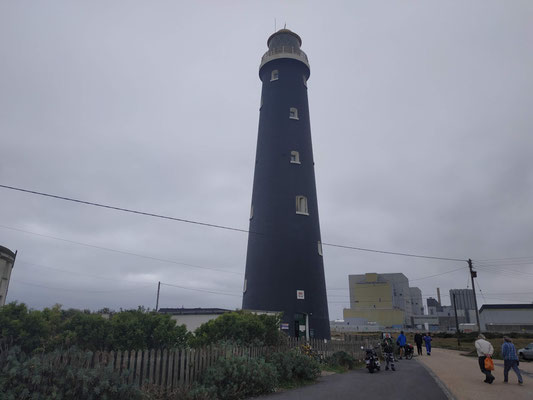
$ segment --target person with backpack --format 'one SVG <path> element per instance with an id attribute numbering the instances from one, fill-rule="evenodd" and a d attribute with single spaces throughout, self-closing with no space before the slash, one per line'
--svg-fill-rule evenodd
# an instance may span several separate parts
<path id="1" fill-rule="evenodd" d="M 486 369 L 485 362 L 486 358 L 491 358 L 494 352 L 494 349 L 491 343 L 487 341 L 484 335 L 480 333 L 477 340 L 475 342 L 475 347 L 478 355 L 478 359 L 479 365 L 481 371 L 486 377 L 484 381 L 485 383 L 492 384 L 495 379 L 490 370 Z"/>
<path id="2" fill-rule="evenodd" d="M 508 374 L 511 367 L 518 377 L 518 381 L 519 385 L 523 385 L 523 379 L 521 375 L 520 370 L 518 367 L 519 363 L 517 352 L 515 347 L 512 341 L 509 337 L 505 336 L 503 339 L 502 350 L 501 349 L 502 356 L 504 360 L 504 383 L 508 383 Z"/>
<path id="3" fill-rule="evenodd" d="M 416 344 L 417 348 L 418 355 L 422 355 L 422 348 L 423 338 L 418 330 L 414 336 L 414 340 Z"/>

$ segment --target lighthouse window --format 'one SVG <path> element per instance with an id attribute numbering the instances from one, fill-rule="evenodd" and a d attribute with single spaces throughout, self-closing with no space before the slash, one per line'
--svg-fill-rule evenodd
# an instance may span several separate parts
<path id="1" fill-rule="evenodd" d="M 322 245 L 321 241 L 316 242 L 318 243 L 318 253 L 321 257 L 323 254 L 322 249 Z"/>
<path id="2" fill-rule="evenodd" d="M 291 163 L 300 164 L 299 152 L 297 151 L 291 151 L 291 159 L 290 161 Z"/>
<path id="3" fill-rule="evenodd" d="M 306 88 L 307 86 L 307 78 L 304 74 L 303 76 L 303 83 Z"/>
<path id="4" fill-rule="evenodd" d="M 279 71 L 277 70 L 273 70 L 271 74 L 271 81 L 274 81 L 279 79 Z"/>
<path id="5" fill-rule="evenodd" d="M 296 213 L 299 214 L 305 215 L 309 215 L 308 211 L 307 198 L 304 196 L 296 196 Z"/>
<path id="6" fill-rule="evenodd" d="M 298 109 L 293 107 L 291 107 L 290 110 L 289 118 L 298 120 Z"/>
<path id="7" fill-rule="evenodd" d="M 250 214 L 250 221 L 253 217 L 253 210 L 254 212 L 253 208 L 253 204 L 251 205 Z"/>

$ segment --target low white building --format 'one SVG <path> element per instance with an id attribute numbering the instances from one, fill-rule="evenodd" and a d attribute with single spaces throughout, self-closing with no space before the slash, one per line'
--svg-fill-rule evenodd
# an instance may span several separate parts
<path id="1" fill-rule="evenodd" d="M 479 312 L 481 331 L 492 332 L 499 332 L 503 333 L 510 332 L 533 332 L 533 304 L 486 304 L 481 307 Z"/>
<path id="2" fill-rule="evenodd" d="M 176 321 L 177 325 L 185 325 L 188 331 L 193 332 L 200 326 L 205 323 L 220 316 L 225 313 L 233 311 L 231 310 L 216 308 L 160 308 L 158 312 L 165 314 L 170 314 L 172 319 Z"/>
<path id="3" fill-rule="evenodd" d="M 16 254 L 10 250 L 0 245 L 0 306 L 4 305 L 6 300 L 10 279 L 12 270 L 15 262 Z"/>
<path id="4" fill-rule="evenodd" d="M 330 321 L 330 328 L 331 332 L 344 333 L 371 332 L 376 332 L 385 329 L 376 322 L 369 321 L 364 318 L 345 318 L 347 319 L 341 320 Z"/>

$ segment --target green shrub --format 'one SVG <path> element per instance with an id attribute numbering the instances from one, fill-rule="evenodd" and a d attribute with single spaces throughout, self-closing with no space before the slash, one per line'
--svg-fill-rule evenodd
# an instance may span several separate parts
<path id="1" fill-rule="evenodd" d="M 148 311 L 141 307 L 136 310 L 130 310 L 114 313 L 110 319 L 103 318 L 101 314 L 71 309 L 62 311 L 60 304 L 42 311 L 28 309 L 25 304 L 11 303 L 0 308 L 0 336 L 12 340 L 14 345 L 20 346 L 25 353 L 39 352 L 48 352 L 58 348 L 75 346 L 92 351 L 101 350 L 134 350 L 158 348 L 185 347 L 190 336 L 184 325 L 178 326 L 170 315 Z"/>
<path id="2" fill-rule="evenodd" d="M 280 382 L 285 383 L 296 381 L 313 381 L 320 375 L 321 371 L 319 362 L 313 358 L 307 355 L 299 353 L 297 350 L 293 350 L 286 352 L 280 352 L 271 354 L 267 359 L 269 363 L 273 364 L 276 369 Z"/>
<path id="3" fill-rule="evenodd" d="M 194 337 L 190 342 L 193 347 L 199 347 L 222 342 L 240 345 L 252 345 L 256 346 L 267 345 L 267 346 L 280 344 L 283 339 L 284 334 L 279 331 L 280 317 L 277 315 L 256 314 L 242 310 L 240 311 L 226 313 L 201 325 L 195 332 Z"/>
<path id="4" fill-rule="evenodd" d="M 273 392 L 277 386 L 278 378 L 276 368 L 262 359 L 250 359 L 243 357 L 233 357 L 231 358 L 218 360 L 213 366 L 207 369 L 203 377 L 202 382 L 203 386 L 207 388 L 212 388 L 216 393 L 217 399 L 224 400 L 228 400 L 241 399 L 266 393 Z"/>
<path id="5" fill-rule="evenodd" d="M 125 375 L 121 375 L 113 371 L 111 367 L 101 368 L 85 368 L 93 353 L 72 349 L 66 352 L 66 356 L 72 361 L 67 365 L 57 362 L 60 355 L 58 351 L 43 355 L 26 356 L 19 347 L 15 347 L 0 355 L 0 392 L 5 400 L 45 399 L 86 400 L 98 399 L 105 400 L 142 400 L 143 396 L 140 390 L 124 383 Z"/>
<path id="6" fill-rule="evenodd" d="M 354 368 L 356 364 L 356 360 L 349 354 L 344 351 L 339 351 L 334 353 L 326 359 L 326 362 L 329 366 L 334 367 L 339 366 L 350 370 Z"/>

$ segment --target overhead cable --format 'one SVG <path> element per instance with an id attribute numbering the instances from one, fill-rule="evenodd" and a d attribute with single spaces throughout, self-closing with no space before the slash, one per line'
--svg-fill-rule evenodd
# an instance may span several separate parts
<path id="1" fill-rule="evenodd" d="M 0 184 L 0 188 L 12 190 L 51 198 L 78 203 L 93 206 L 124 212 L 164 219 L 208 227 L 261 235 L 263 233 L 251 231 L 244 229 L 209 223 L 202 222 L 181 218 L 174 217 L 153 213 L 119 207 L 67 197 L 26 189 Z M 374 249 L 345 245 L 330 243 L 322 243 L 323 246 L 333 247 L 361 251 L 383 254 L 393 255 L 418 258 L 439 260 L 467 262 L 469 260 L 455 258 L 431 256 L 404 252 L 398 252 Z"/>

